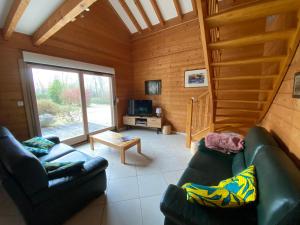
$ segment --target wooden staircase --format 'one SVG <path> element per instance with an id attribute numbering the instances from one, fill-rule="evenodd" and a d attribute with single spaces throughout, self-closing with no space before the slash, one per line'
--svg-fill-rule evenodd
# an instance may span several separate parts
<path id="1" fill-rule="evenodd" d="M 229 0 L 196 0 L 198 12 L 204 57 L 209 79 L 209 92 L 210 108 L 209 123 L 205 129 L 212 131 L 234 131 L 245 133 L 252 126 L 261 122 L 269 109 L 281 84 L 298 47 L 300 36 L 300 0 L 259 0 L 229 1 L 233 4 L 228 7 Z M 193 117 L 197 114 L 187 114 Z M 195 134 L 201 130 L 194 130 Z"/>

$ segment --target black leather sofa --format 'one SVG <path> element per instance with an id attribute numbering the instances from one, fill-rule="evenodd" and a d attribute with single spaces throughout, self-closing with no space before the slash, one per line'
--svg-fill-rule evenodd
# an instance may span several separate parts
<path id="1" fill-rule="evenodd" d="M 161 210 L 165 216 L 165 225 L 249 225 L 300 225 L 300 171 L 280 148 L 269 133 L 264 128 L 258 127 L 253 127 L 248 133 L 245 138 L 245 150 L 235 155 L 227 155 L 207 149 L 203 139 L 200 143 L 199 150 L 193 157 L 177 185 L 169 185 L 161 201 Z M 186 193 L 180 187 L 187 182 L 192 182 L 205 185 L 216 185 L 220 180 L 228 178 L 238 173 L 249 166 L 250 164 L 254 164 L 256 168 L 258 189 L 258 199 L 256 203 L 242 208 L 232 209 L 211 208 L 189 203 L 186 199 Z"/>
<path id="2" fill-rule="evenodd" d="M 109 163 L 101 157 L 93 158 L 81 152 L 77 151 L 71 147 L 60 142 L 58 137 L 48 137 L 46 138 L 56 143 L 48 155 L 38 158 L 29 152 L 25 150 L 22 146 L 6 128 L 0 126 L 0 179 L 4 187 L 19 209 L 28 225 L 53 225 L 62 224 L 66 219 L 86 205 L 89 201 L 103 193 L 106 189 L 107 183 L 105 170 Z M 42 161 L 53 162 L 60 162 L 85 161 L 83 171 L 75 176 L 64 177 L 59 179 L 49 180 L 45 170 L 41 163 Z"/>

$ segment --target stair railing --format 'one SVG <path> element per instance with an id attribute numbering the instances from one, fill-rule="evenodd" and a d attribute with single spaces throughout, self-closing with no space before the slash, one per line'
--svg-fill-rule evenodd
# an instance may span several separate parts
<path id="1" fill-rule="evenodd" d="M 191 141 L 200 139 L 209 131 L 211 122 L 210 119 L 211 118 L 210 113 L 210 98 L 209 93 L 210 92 L 206 91 L 205 92 L 196 98 L 192 98 L 188 101 L 187 108 L 186 134 L 186 146 L 189 148 L 191 145 Z"/>

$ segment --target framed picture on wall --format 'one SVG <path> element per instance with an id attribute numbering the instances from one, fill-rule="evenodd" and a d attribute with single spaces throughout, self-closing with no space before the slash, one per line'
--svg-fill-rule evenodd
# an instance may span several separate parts
<path id="1" fill-rule="evenodd" d="M 185 87 L 188 88 L 205 87 L 207 87 L 208 86 L 207 71 L 206 69 L 199 69 L 195 70 L 189 70 L 185 71 L 184 77 L 185 81 Z"/>
<path id="2" fill-rule="evenodd" d="M 300 98 L 300 72 L 297 72 L 295 75 L 294 81 L 293 96 L 295 98 Z"/>
<path id="3" fill-rule="evenodd" d="M 161 80 L 147 80 L 149 81 L 145 81 L 145 94 L 148 95 L 160 95 L 161 93 Z"/>

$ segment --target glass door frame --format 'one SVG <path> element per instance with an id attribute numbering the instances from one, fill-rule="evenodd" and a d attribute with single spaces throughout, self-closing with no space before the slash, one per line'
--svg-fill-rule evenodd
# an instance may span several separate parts
<path id="1" fill-rule="evenodd" d="M 40 123 L 38 111 L 37 101 L 36 97 L 32 70 L 33 68 L 40 69 L 61 71 L 77 73 L 78 74 L 78 78 L 80 89 L 81 98 L 82 116 L 83 134 L 79 136 L 64 140 L 62 142 L 69 145 L 74 145 L 83 142 L 87 141 L 89 136 L 98 133 L 103 132 L 107 130 L 112 130 L 116 128 L 116 114 L 117 110 L 116 105 L 115 76 L 111 74 L 107 74 L 103 73 L 95 72 L 63 67 L 33 63 L 27 63 L 29 84 L 31 101 L 32 101 L 32 107 L 35 123 L 32 125 L 35 126 L 35 130 L 37 131 L 37 135 L 42 136 L 41 128 Z M 89 133 L 88 125 L 87 110 L 87 106 L 85 93 L 84 78 L 84 74 L 90 75 L 110 77 L 110 91 L 112 96 L 111 101 L 112 126 Z"/>
<path id="2" fill-rule="evenodd" d="M 96 72 L 84 71 L 81 70 L 81 74 L 80 76 L 82 80 L 83 87 L 83 91 L 85 91 L 85 90 L 84 87 L 84 75 L 91 75 L 103 77 L 107 77 L 111 78 L 110 80 L 110 84 L 111 102 L 110 101 L 111 110 L 112 126 L 99 130 L 91 132 L 88 131 L 88 126 L 87 129 L 87 133 L 90 135 L 96 134 L 107 130 L 112 130 L 116 128 L 116 120 L 117 116 L 116 111 L 117 113 L 116 103 L 116 99 L 115 80 L 115 76 L 110 74 L 101 74 Z M 86 100 L 85 92 L 84 93 L 82 96 L 84 95 L 85 111 L 86 111 L 87 107 Z M 87 112 L 84 113 L 86 114 L 86 124 L 88 124 Z"/>

